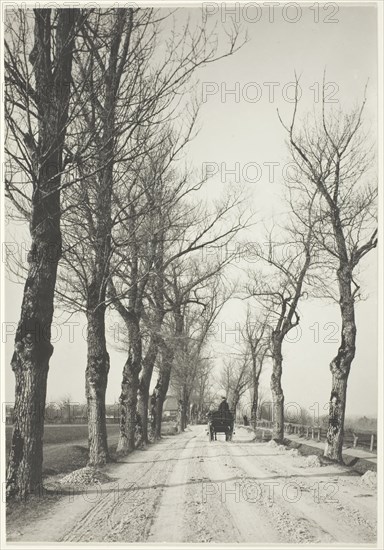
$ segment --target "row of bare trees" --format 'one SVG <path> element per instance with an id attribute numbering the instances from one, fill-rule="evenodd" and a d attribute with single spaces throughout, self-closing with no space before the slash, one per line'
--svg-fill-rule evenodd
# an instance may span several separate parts
<path id="1" fill-rule="evenodd" d="M 339 306 L 341 321 L 341 342 L 336 355 L 330 362 L 332 380 L 325 457 L 341 462 L 348 377 L 356 348 L 356 326 L 355 313 L 356 303 L 361 297 L 359 270 L 361 261 L 377 244 L 376 200 L 377 192 L 375 177 L 374 151 L 370 144 L 363 123 L 364 102 L 347 114 L 339 110 L 327 111 L 324 96 L 319 115 L 308 117 L 297 129 L 298 96 L 297 92 L 291 122 L 285 123 L 279 116 L 288 137 L 289 160 L 296 169 L 285 183 L 288 214 L 281 216 L 282 225 L 274 224 L 263 241 L 268 245 L 257 249 L 260 268 L 248 270 L 243 296 L 251 300 L 253 310 L 248 310 L 244 334 L 243 370 L 248 373 L 248 384 L 253 390 L 252 416 L 257 407 L 258 376 L 267 356 L 273 364 L 270 385 L 273 407 L 273 439 L 282 442 L 284 435 L 284 394 L 282 385 L 284 341 L 288 333 L 300 324 L 300 303 L 302 299 L 315 298 L 336 302 Z M 238 385 L 244 378 L 242 368 L 237 368 L 235 379 Z M 247 361 L 252 364 L 252 369 L 245 369 Z M 231 373 L 227 366 L 225 373 Z"/>
<path id="2" fill-rule="evenodd" d="M 6 23 L 6 134 L 7 176 L 5 184 L 11 214 L 29 222 L 31 243 L 28 265 L 17 265 L 25 281 L 23 302 L 12 364 L 16 379 L 14 425 L 7 477 L 7 494 L 24 497 L 42 484 L 42 449 L 47 377 L 52 348 L 50 332 L 55 303 L 69 312 L 82 312 L 87 318 L 87 361 L 85 379 L 89 433 L 89 464 L 102 465 L 109 460 L 105 413 L 105 400 L 110 362 L 106 337 L 106 315 L 114 311 L 124 325 L 126 361 L 122 371 L 119 452 L 130 452 L 134 449 L 138 407 L 141 413 L 146 441 L 149 390 L 154 368 L 158 360 L 162 400 L 166 394 L 175 357 L 182 354 L 185 346 L 194 347 L 187 360 L 199 363 L 210 320 L 209 280 L 218 276 L 225 264 L 217 257 L 199 267 L 198 256 L 205 247 L 226 244 L 245 223 L 240 212 L 241 197 L 233 191 L 211 206 L 197 197 L 204 182 L 189 169 L 182 156 L 194 134 L 199 105 L 190 93 L 198 68 L 235 52 L 241 41 L 237 28 L 228 29 L 228 45 L 218 44 L 215 33 L 204 24 L 186 21 L 176 29 L 172 11 L 134 8 L 9 10 Z M 196 328 L 197 335 L 189 334 L 186 325 L 196 314 L 192 307 L 203 308 L 201 328 Z"/>
<path id="3" fill-rule="evenodd" d="M 85 378 L 89 433 L 89 464 L 104 465 L 109 459 L 105 412 L 105 401 L 110 363 L 106 335 L 106 315 L 116 315 L 124 328 L 120 348 L 125 352 L 120 395 L 121 420 L 118 453 L 132 452 L 134 445 L 139 414 L 144 442 L 149 442 L 148 417 L 151 382 L 157 372 L 152 419 L 153 434 L 160 437 L 163 403 L 170 385 L 181 400 L 181 429 L 185 427 L 192 397 L 201 401 L 208 387 L 211 362 L 207 348 L 210 331 L 231 291 L 223 280 L 224 269 L 232 259 L 219 253 L 249 222 L 241 192 L 230 190 L 214 203 L 200 199 L 205 182 L 185 162 L 186 149 L 195 135 L 199 104 L 192 91 L 198 69 L 235 52 L 243 42 L 238 28 L 225 29 L 229 44 L 219 45 L 214 28 L 187 20 L 177 29 L 170 10 L 120 8 L 7 10 L 5 46 L 6 190 L 10 216 L 29 222 L 31 244 L 27 265 L 18 264 L 19 273 L 26 281 L 12 364 L 16 381 L 13 437 L 7 476 L 7 494 L 24 497 L 41 485 L 42 475 L 44 417 L 49 360 L 52 354 L 51 327 L 55 305 L 71 313 L 81 312 L 87 319 L 87 360 Z M 272 357 L 271 389 L 274 407 L 274 439 L 283 439 L 284 395 L 282 384 L 284 338 L 300 322 L 299 305 L 304 296 L 331 296 L 339 303 L 342 322 L 341 346 L 331 363 L 332 385 L 326 455 L 340 461 L 348 377 L 356 346 L 355 303 L 359 296 L 358 270 L 361 259 L 376 246 L 375 213 L 376 187 L 370 184 L 372 157 L 366 145 L 362 122 L 364 104 L 350 113 L 326 112 L 324 100 L 319 119 L 308 120 L 297 129 L 298 96 L 290 124 L 283 123 L 296 173 L 287 184 L 289 212 L 268 236 L 269 249 L 258 254 L 264 268 L 248 272 L 243 296 L 257 304 L 257 313 L 249 307 L 244 333 L 246 348 L 238 365 L 227 364 L 224 374 L 235 405 L 249 384 L 252 388 L 252 420 L 256 422 L 260 375 L 266 358 Z"/>

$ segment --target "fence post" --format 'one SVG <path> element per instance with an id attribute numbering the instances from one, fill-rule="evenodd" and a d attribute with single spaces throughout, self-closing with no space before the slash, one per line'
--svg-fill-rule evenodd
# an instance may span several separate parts
<path id="1" fill-rule="evenodd" d="M 314 429 L 312 426 L 311 433 L 311 439 L 314 439 Z"/>
<path id="2" fill-rule="evenodd" d="M 354 436 L 353 447 L 355 448 L 357 446 L 358 438 L 354 433 L 353 438 Z"/>
<path id="3" fill-rule="evenodd" d="M 370 451 L 373 452 L 374 440 L 375 437 L 373 433 L 371 436 L 370 445 Z"/>
<path id="4" fill-rule="evenodd" d="M 319 443 L 321 440 L 321 428 L 318 428 L 318 437 L 317 439 Z"/>
<path id="5" fill-rule="evenodd" d="M 306 432 L 306 437 L 309 438 L 309 427 L 307 427 Z"/>

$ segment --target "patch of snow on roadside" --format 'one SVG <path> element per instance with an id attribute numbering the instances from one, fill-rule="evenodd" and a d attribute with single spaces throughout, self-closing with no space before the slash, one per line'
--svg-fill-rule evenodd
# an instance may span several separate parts
<path id="1" fill-rule="evenodd" d="M 297 456 L 297 466 L 301 468 L 305 468 L 318 467 L 322 466 L 319 457 L 316 455 L 310 455 L 308 456 Z"/>
<path id="2" fill-rule="evenodd" d="M 298 457 L 299 455 L 299 451 L 296 449 L 290 449 L 287 454 L 290 456 L 294 457 Z"/>
<path id="3" fill-rule="evenodd" d="M 376 488 L 377 486 L 377 473 L 373 471 L 369 470 L 368 469 L 361 477 L 358 484 L 363 485 L 372 488 Z"/>
<path id="4" fill-rule="evenodd" d="M 76 470 L 67 475 L 60 480 L 60 484 L 64 485 L 71 484 L 91 485 L 97 483 L 105 483 L 111 481 L 111 480 L 107 475 L 100 471 L 95 468 L 89 467 L 88 466 L 83 468 Z"/>

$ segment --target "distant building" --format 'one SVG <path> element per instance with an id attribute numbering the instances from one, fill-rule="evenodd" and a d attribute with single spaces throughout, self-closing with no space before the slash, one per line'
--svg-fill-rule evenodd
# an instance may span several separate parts
<path id="1" fill-rule="evenodd" d="M 164 402 L 163 411 L 163 420 L 175 420 L 177 419 L 178 409 L 178 400 L 176 397 L 172 396 L 167 396 Z"/>

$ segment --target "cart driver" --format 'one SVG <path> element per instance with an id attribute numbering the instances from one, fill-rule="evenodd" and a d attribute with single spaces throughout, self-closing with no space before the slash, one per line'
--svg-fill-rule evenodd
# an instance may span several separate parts
<path id="1" fill-rule="evenodd" d="M 229 407 L 226 396 L 224 394 L 221 399 L 223 399 L 222 400 L 218 408 L 218 410 L 224 417 L 229 411 Z"/>

